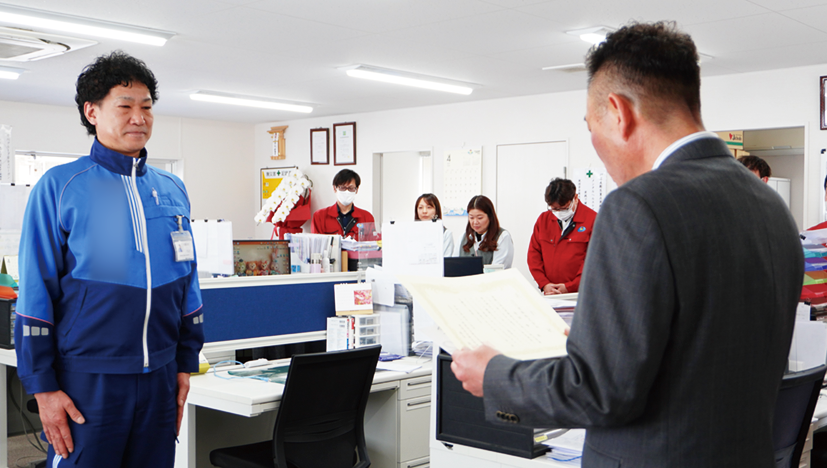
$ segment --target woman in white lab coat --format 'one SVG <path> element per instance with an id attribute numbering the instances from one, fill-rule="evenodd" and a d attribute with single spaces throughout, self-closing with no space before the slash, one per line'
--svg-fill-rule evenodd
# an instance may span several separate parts
<path id="1" fill-rule="evenodd" d="M 431 193 L 427 193 L 422 195 L 417 199 L 415 207 L 415 221 L 431 221 L 437 219 L 442 219 L 441 205 L 437 197 Z M 443 226 L 443 253 L 444 257 L 452 257 L 454 249 L 454 240 L 451 231 Z"/>

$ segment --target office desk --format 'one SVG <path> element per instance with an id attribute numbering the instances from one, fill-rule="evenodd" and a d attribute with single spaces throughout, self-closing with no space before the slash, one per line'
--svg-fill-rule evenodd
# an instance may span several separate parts
<path id="1" fill-rule="evenodd" d="M 549 460 L 544 456 L 536 458 L 531 460 L 455 444 L 449 444 L 450 448 L 441 442 L 432 437 L 430 454 L 431 460 L 430 468 L 532 468 L 571 467 L 572 465 Z M 801 461 L 798 468 L 810 468 L 810 452 L 812 448 L 812 433 L 817 429 L 827 426 L 827 389 L 821 391 L 808 436 L 809 439 L 802 454 Z"/>
<path id="2" fill-rule="evenodd" d="M 545 455 L 532 459 L 528 459 L 452 443 L 450 448 L 439 441 L 434 440 L 431 444 L 430 459 L 430 468 L 571 468 L 578 465 L 559 462 L 549 459 Z"/>
<path id="3" fill-rule="evenodd" d="M 325 339 L 326 317 L 334 315 L 332 284 L 357 281 L 363 276 L 362 272 L 347 273 L 305 274 L 234 278 L 214 278 L 200 280 L 205 309 L 205 332 L 208 341 L 203 348 L 206 355 L 234 355 L 236 349 L 242 349 L 321 340 Z M 7 429 L 7 387 L 6 366 L 16 367 L 15 350 L 0 349 L 0 468 L 8 468 Z M 223 403 L 208 394 L 203 396 L 203 405 L 207 408 L 214 404 L 222 411 L 235 412 L 222 407 L 237 405 L 243 416 L 245 407 L 254 408 L 247 417 L 274 409 L 278 406 L 268 395 L 248 395 L 254 400 L 262 397 L 262 402 L 248 405 L 249 401 L 241 400 L 234 403 L 225 399 Z M 178 452 L 189 451 L 192 446 L 183 445 L 183 438 Z M 245 307 L 238 307 L 238 297 L 243 297 Z M 193 397 L 200 398 L 200 393 L 191 391 L 190 402 Z M 194 423 L 195 410 L 189 415 Z M 187 429 L 185 424 L 182 428 L 182 438 Z M 302 300 L 301 307 L 294 303 Z"/>
<path id="4" fill-rule="evenodd" d="M 212 449 L 255 442 L 272 438 L 273 425 L 284 385 L 248 379 L 225 380 L 211 373 L 205 375 L 193 376 L 179 436 L 179 444 L 176 454 L 176 468 L 190 468 L 211 466 L 207 460 Z M 388 371 L 377 371 L 365 416 L 366 439 L 373 468 L 399 468 L 399 460 L 409 460 L 409 454 L 428 450 L 427 431 L 430 407 L 432 362 L 428 359 L 420 361 L 423 367 L 408 374 Z M 405 434 L 411 424 L 422 426 L 422 433 Z M 408 466 L 424 466 L 427 460 L 422 463 Z M 412 362 L 418 358 L 404 358 Z M 402 440 L 406 444 L 399 447 Z"/>
<path id="5" fill-rule="evenodd" d="M 822 389 L 819 396 L 816 407 L 813 414 L 813 418 L 808 435 L 808 439 L 803 451 L 799 468 L 809 468 L 810 464 L 810 453 L 812 449 L 813 436 L 813 432 L 823 427 L 827 426 L 827 389 Z"/>

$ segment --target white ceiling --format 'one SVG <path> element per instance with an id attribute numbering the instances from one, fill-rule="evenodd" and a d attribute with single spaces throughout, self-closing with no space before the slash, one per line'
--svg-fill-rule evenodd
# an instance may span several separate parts
<path id="1" fill-rule="evenodd" d="M 589 45 L 564 31 L 600 25 L 616 27 L 630 21 L 676 20 L 681 28 L 692 35 L 700 51 L 714 58 L 701 64 L 703 77 L 827 63 L 827 0 L 594 0 L 135 0 L 128 2 L 108 0 L 0 0 L 2 3 L 177 32 L 163 48 L 97 38 L 98 45 L 41 61 L 22 63 L 0 61 L 0 65 L 25 68 L 29 71 L 15 81 L 0 80 L 0 100 L 73 106 L 74 82 L 81 69 L 96 57 L 118 48 L 146 61 L 160 82 L 160 95 L 155 114 L 254 123 L 490 99 L 584 89 L 586 74 L 540 70 L 544 67 L 582 62 Z M 479 84 L 472 96 L 462 96 L 350 78 L 339 67 L 360 63 Z M 312 115 L 254 109 L 191 101 L 187 96 L 196 89 L 304 102 L 316 107 Z"/>

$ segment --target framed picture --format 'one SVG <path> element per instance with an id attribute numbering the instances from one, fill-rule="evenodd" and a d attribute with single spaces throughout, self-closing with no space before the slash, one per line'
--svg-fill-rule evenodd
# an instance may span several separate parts
<path id="1" fill-rule="evenodd" d="M 311 147 L 310 148 L 312 165 L 325 165 L 329 164 L 329 128 L 317 128 L 310 130 Z"/>
<path id="2" fill-rule="evenodd" d="M 356 165 L 356 122 L 348 122 L 333 125 L 334 139 L 334 165 Z"/>
<path id="3" fill-rule="evenodd" d="M 820 130 L 827 130 L 827 116 L 825 108 L 825 82 L 827 82 L 827 76 L 821 76 L 820 79 Z"/>

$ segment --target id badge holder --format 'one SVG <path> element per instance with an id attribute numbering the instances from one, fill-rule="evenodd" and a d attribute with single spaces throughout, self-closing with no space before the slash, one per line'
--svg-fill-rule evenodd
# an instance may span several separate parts
<path id="1" fill-rule="evenodd" d="M 177 216 L 178 222 L 179 230 L 171 233 L 174 254 L 176 262 L 189 262 L 195 260 L 194 251 L 194 243 L 190 232 L 183 230 L 182 223 L 182 216 Z"/>

